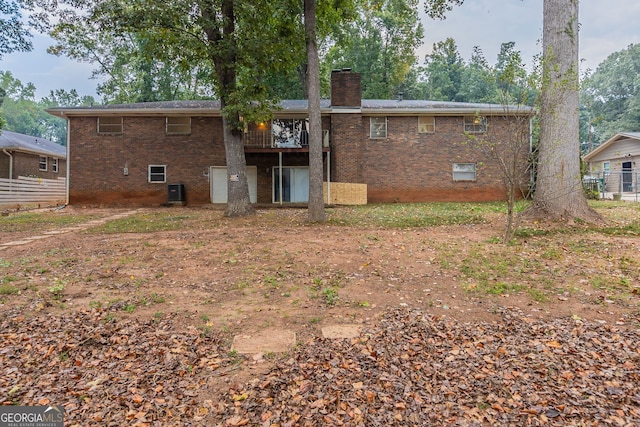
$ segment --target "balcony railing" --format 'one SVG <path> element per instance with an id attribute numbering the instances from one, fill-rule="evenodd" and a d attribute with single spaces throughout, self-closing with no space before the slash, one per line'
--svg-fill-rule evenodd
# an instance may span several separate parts
<path id="1" fill-rule="evenodd" d="M 276 139 L 272 133 L 268 130 L 259 130 L 257 131 L 248 131 L 244 133 L 243 140 L 245 148 L 271 148 L 275 149 L 280 148 L 308 148 L 308 138 L 305 134 L 295 135 L 287 139 L 281 138 Z M 328 148 L 329 146 L 329 130 L 323 130 L 322 135 L 323 147 Z"/>

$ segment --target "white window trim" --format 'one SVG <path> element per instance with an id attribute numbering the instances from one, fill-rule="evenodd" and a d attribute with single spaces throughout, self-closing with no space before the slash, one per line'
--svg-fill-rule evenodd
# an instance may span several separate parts
<path id="1" fill-rule="evenodd" d="M 58 173 L 59 171 L 59 159 L 57 158 L 52 158 L 51 165 L 51 169 L 53 173 Z"/>
<path id="2" fill-rule="evenodd" d="M 488 122 L 486 116 L 464 116 L 464 123 L 463 127 L 465 133 L 475 134 L 479 134 L 486 133 L 488 128 Z"/>
<path id="3" fill-rule="evenodd" d="M 378 117 L 372 116 L 370 119 L 370 139 L 386 139 L 388 134 L 388 122 L 386 116 L 382 117 Z M 385 123 L 379 122 L 374 124 L 374 120 L 383 119 Z M 380 129 L 375 129 L 377 127 Z"/>
<path id="4" fill-rule="evenodd" d="M 39 156 L 39 171 L 48 171 L 48 160 L 47 156 Z"/>
<path id="5" fill-rule="evenodd" d="M 167 116 L 165 122 L 165 129 L 167 135 L 187 135 L 191 134 L 191 116 Z M 180 119 L 178 123 L 171 121 Z"/>
<path id="6" fill-rule="evenodd" d="M 166 165 L 148 165 L 148 182 L 154 184 L 159 184 L 166 183 L 167 173 L 167 169 Z M 161 174 L 156 172 L 152 173 L 152 168 L 163 168 L 163 173 Z M 154 176 L 158 176 L 162 175 L 162 181 L 158 180 L 152 180 L 152 175 Z"/>
<path id="7" fill-rule="evenodd" d="M 421 134 L 430 134 L 435 133 L 436 128 L 435 124 L 436 120 L 435 116 L 418 116 L 418 133 Z M 421 123 L 421 119 L 431 119 L 431 123 Z M 432 130 L 424 130 L 428 127 L 432 127 Z"/>
<path id="8" fill-rule="evenodd" d="M 453 163 L 452 168 L 452 177 L 453 181 L 458 182 L 477 182 L 477 163 L 467 162 L 465 163 Z M 469 175 L 473 174 L 472 178 L 470 177 L 460 178 L 459 175 Z M 472 166 L 474 170 L 463 170 L 467 168 L 471 169 L 470 166 Z"/>
<path id="9" fill-rule="evenodd" d="M 104 117 L 97 117 L 97 133 L 101 135 L 117 135 L 123 133 L 123 117 L 119 116 L 114 117 L 112 116 L 108 116 Z M 101 119 L 105 120 L 106 119 L 115 119 L 110 123 L 103 123 L 101 126 Z M 105 130 L 110 127 L 113 129 Z M 115 123 L 119 120 L 119 124 Z"/>

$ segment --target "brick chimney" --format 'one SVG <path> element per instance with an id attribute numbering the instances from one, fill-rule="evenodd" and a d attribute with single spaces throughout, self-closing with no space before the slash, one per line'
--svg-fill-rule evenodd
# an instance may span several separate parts
<path id="1" fill-rule="evenodd" d="M 361 108 L 361 75 L 358 73 L 353 73 L 348 67 L 340 70 L 333 70 L 331 76 L 331 107 L 342 107 Z"/>

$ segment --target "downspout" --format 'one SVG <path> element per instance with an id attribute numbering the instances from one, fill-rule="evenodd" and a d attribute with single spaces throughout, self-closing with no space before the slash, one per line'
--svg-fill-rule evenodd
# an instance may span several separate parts
<path id="1" fill-rule="evenodd" d="M 69 192 L 70 178 L 69 180 L 70 174 L 70 120 L 67 116 L 66 120 L 67 124 L 66 141 L 66 166 L 65 197 L 65 205 L 69 205 Z"/>
<path id="2" fill-rule="evenodd" d="M 278 154 L 279 154 L 279 180 L 278 184 L 279 188 L 279 204 L 282 205 L 283 203 L 283 155 L 281 150 Z"/>
<path id="3" fill-rule="evenodd" d="M 12 180 L 13 178 L 13 159 L 14 161 L 12 154 L 5 149 L 3 149 L 3 153 L 4 153 L 8 156 L 9 156 L 10 161 L 9 164 L 9 174 L 8 179 Z"/>
<path id="4" fill-rule="evenodd" d="M 329 205 L 333 204 L 331 202 L 331 188 L 330 163 L 330 152 L 331 151 L 327 152 L 327 204 Z"/>

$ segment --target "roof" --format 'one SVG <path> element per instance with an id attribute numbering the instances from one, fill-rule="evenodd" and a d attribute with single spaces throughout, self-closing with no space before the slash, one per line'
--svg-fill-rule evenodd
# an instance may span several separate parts
<path id="1" fill-rule="evenodd" d="M 405 115 L 409 114 L 450 115 L 480 114 L 487 115 L 534 115 L 536 110 L 532 107 L 522 106 L 505 106 L 498 104 L 471 103 L 419 100 L 361 100 L 361 107 L 340 107 L 332 106 L 329 100 L 321 100 L 321 109 L 324 113 L 357 111 L 366 114 Z M 173 115 L 220 116 L 220 102 L 213 100 L 202 100 L 200 101 L 169 101 L 103 105 L 78 107 L 60 107 L 47 109 L 48 113 L 60 117 L 114 115 Z M 280 111 L 290 114 L 303 114 L 307 112 L 308 104 L 307 100 L 283 100 L 279 104 L 276 114 Z"/>
<path id="2" fill-rule="evenodd" d="M 640 133 L 634 132 L 622 132 L 616 134 L 608 140 L 603 143 L 590 152 L 583 156 L 583 160 L 588 162 L 594 157 L 605 150 L 612 145 L 613 145 L 618 141 L 624 139 L 636 139 L 640 141 Z"/>
<path id="3" fill-rule="evenodd" d="M 66 158 L 66 147 L 43 138 L 26 135 L 5 130 L 0 130 L 0 150 L 18 151 L 23 152 L 41 155 L 47 155 L 62 158 Z"/>

